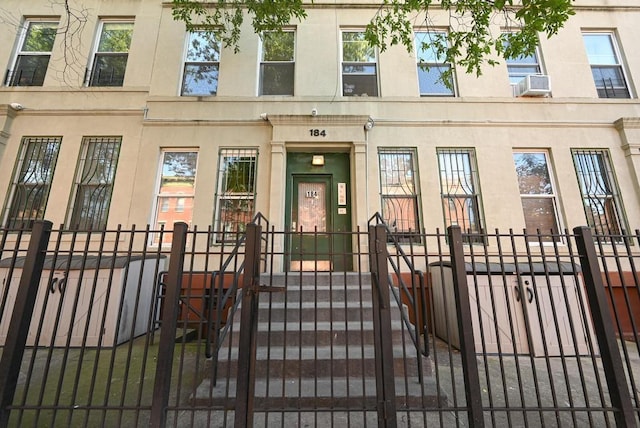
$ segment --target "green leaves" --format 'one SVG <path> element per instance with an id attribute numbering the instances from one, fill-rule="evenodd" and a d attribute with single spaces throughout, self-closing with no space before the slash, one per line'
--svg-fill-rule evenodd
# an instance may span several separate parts
<path id="1" fill-rule="evenodd" d="M 447 31 L 445 38 L 438 38 L 433 41 L 433 49 L 450 64 L 454 64 L 468 73 L 482 74 L 482 66 L 497 64 L 494 53 L 504 58 L 515 58 L 533 53 L 538 43 L 539 34 L 554 36 L 574 12 L 570 0 L 441 0 L 432 4 L 432 0 L 383 0 L 379 8 L 366 27 L 365 38 L 368 43 L 382 51 L 394 45 L 402 45 L 409 51 L 414 51 L 414 28 Z M 302 0 L 196 0 L 172 0 L 174 19 L 184 22 L 188 31 L 198 28 L 213 32 L 226 47 L 232 46 L 237 53 L 241 27 L 245 14 L 251 17 L 254 31 L 260 34 L 271 31 L 279 32 L 293 20 L 303 20 L 307 17 Z M 451 76 L 444 76 L 444 81 L 451 81 Z"/>
<path id="2" fill-rule="evenodd" d="M 174 19 L 185 23 L 187 31 L 193 31 L 197 29 L 210 31 L 227 47 L 233 47 L 235 52 L 238 52 L 239 39 L 245 11 L 252 17 L 252 25 L 255 32 L 260 33 L 271 31 L 281 32 L 283 26 L 287 25 L 294 19 L 302 20 L 307 16 L 302 4 L 302 0 L 230 0 L 217 0 L 217 2 L 209 2 L 205 0 L 172 0 L 172 14 Z"/>

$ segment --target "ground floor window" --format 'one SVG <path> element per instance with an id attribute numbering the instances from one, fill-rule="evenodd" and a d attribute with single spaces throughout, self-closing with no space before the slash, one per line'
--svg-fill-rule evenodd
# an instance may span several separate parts
<path id="1" fill-rule="evenodd" d="M 457 225 L 469 236 L 481 234 L 484 228 L 482 214 L 480 188 L 474 149 L 468 148 L 437 148 L 442 203 L 446 227 Z M 472 238 L 470 242 L 482 242 L 482 237 Z"/>
<path id="2" fill-rule="evenodd" d="M 83 140 L 82 150 L 77 170 L 72 204 L 68 215 L 69 227 L 80 229 L 105 229 L 107 222 L 107 218 L 110 205 L 116 169 L 120 151 L 121 137 L 88 137 Z"/>
<path id="3" fill-rule="evenodd" d="M 9 201 L 5 208 L 4 221 L 5 227 L 10 228 L 32 227 L 34 221 L 44 219 L 44 215 L 54 172 L 62 139 L 61 137 L 25 137 L 22 141 L 19 157 L 16 164 L 13 182 L 9 194 Z"/>
<path id="4" fill-rule="evenodd" d="M 416 156 L 415 149 L 401 149 L 379 148 L 380 180 L 382 214 L 384 221 L 389 227 L 393 235 L 391 239 L 396 239 L 400 242 L 420 242 L 420 226 L 418 182 Z"/>
<path id="5" fill-rule="evenodd" d="M 195 181 L 198 155 L 197 151 L 185 149 L 166 149 L 161 154 L 157 182 L 155 211 L 153 223 L 158 230 L 163 226 L 169 229 L 173 229 L 173 224 L 177 222 L 184 222 L 191 225 L 193 210 L 193 202 L 195 191 Z M 171 243 L 165 237 L 162 243 Z"/>
<path id="6" fill-rule="evenodd" d="M 593 150 L 573 149 L 572 153 L 578 181 L 588 225 L 592 228 L 595 234 L 612 236 L 624 233 L 625 218 L 623 213 L 622 202 L 610 159 L 608 151 L 604 150 Z"/>
<path id="7" fill-rule="evenodd" d="M 548 153 L 544 151 L 516 151 L 513 155 L 519 186 L 523 211 L 525 219 L 526 232 L 529 240 L 534 242 L 540 240 L 544 242 L 550 242 L 557 239 L 560 228 L 557 205 L 557 197 L 549 160 Z M 541 233 L 540 237 L 534 235 Z"/>
<path id="8" fill-rule="evenodd" d="M 244 232 L 247 223 L 250 223 L 255 212 L 258 149 L 221 149 L 219 155 L 216 194 L 216 207 L 214 223 L 217 242 L 236 242 L 238 232 Z"/>

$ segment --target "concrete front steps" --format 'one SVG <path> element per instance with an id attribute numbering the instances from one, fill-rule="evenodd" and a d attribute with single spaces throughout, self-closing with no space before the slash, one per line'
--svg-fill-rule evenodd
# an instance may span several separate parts
<path id="1" fill-rule="evenodd" d="M 322 410 L 376 412 L 376 393 L 375 360 L 371 279 L 368 274 L 348 273 L 290 273 L 262 277 L 260 283 L 266 286 L 281 287 L 285 291 L 260 293 L 256 358 L 255 412 L 318 411 Z M 437 394 L 430 359 L 418 353 L 403 325 L 397 303 L 391 298 L 393 356 L 397 406 L 405 409 L 410 408 L 438 407 L 445 399 L 443 393 Z M 192 398 L 192 405 L 233 410 L 235 405 L 237 366 L 241 309 L 233 317 L 231 330 L 222 343 L 217 364 L 217 383 L 208 378 L 202 382 Z M 421 368 L 424 382 L 419 383 L 418 372 Z"/>

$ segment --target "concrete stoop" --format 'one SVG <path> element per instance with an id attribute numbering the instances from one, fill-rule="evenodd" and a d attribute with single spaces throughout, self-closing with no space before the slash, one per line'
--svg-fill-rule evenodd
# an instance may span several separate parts
<path id="1" fill-rule="evenodd" d="M 254 399 L 254 409 L 267 415 L 273 412 L 291 417 L 289 413 L 310 411 L 314 419 L 326 409 L 327 413 L 323 418 L 342 412 L 349 415 L 353 412 L 376 415 L 376 388 L 371 279 L 368 274 L 305 274 L 274 275 L 270 284 L 261 279 L 262 285 L 284 287 L 286 292 L 260 293 L 257 345 L 256 379 Z M 418 354 L 408 334 L 403 328 L 400 312 L 396 302 L 392 301 L 392 335 L 397 407 L 405 409 L 438 408 L 446 405 L 446 397 L 436 386 L 430 358 Z M 222 344 L 217 364 L 217 384 L 210 379 L 204 379 L 191 399 L 192 406 L 231 411 L 235 408 L 237 364 L 240 329 L 240 309 L 231 321 L 232 325 Z M 418 382 L 419 358 L 424 382 Z"/>

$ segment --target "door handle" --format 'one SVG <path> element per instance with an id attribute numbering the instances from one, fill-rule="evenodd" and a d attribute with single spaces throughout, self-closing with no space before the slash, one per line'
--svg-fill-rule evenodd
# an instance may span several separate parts
<path id="1" fill-rule="evenodd" d="M 296 223 L 297 222 L 293 221 L 291 227 L 291 231 L 294 232 L 296 231 Z"/>
<path id="2" fill-rule="evenodd" d="M 531 289 L 529 280 L 525 280 L 524 283 L 526 285 L 527 299 L 528 303 L 532 303 L 534 297 L 532 287 Z"/>

